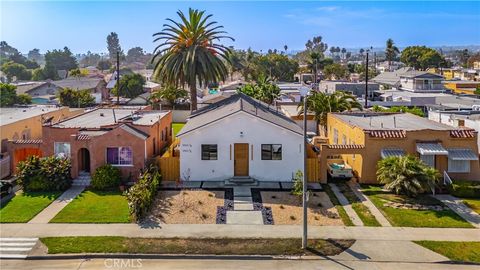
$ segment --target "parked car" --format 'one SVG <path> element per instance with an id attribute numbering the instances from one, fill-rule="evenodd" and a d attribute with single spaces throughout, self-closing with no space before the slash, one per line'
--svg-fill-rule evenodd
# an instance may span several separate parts
<path id="1" fill-rule="evenodd" d="M 336 159 L 327 159 L 327 172 L 329 177 L 332 178 L 350 180 L 353 176 L 353 172 L 351 166 L 347 164 L 340 158 Z"/>
<path id="2" fill-rule="evenodd" d="M 13 186 L 10 182 L 4 181 L 0 181 L 0 198 L 7 196 L 13 192 Z"/>

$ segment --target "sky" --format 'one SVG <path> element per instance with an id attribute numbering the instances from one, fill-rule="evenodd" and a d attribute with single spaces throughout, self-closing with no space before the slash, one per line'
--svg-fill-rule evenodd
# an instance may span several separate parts
<path id="1" fill-rule="evenodd" d="M 74 53 L 93 52 L 106 52 L 106 36 L 111 32 L 118 33 L 122 47 L 126 52 L 130 47 L 140 46 L 150 53 L 155 46 L 153 42 L 152 34 L 161 30 L 167 18 L 177 19 L 177 10 L 187 11 L 189 7 L 204 10 L 220 23 L 235 41 L 222 43 L 243 49 L 250 48 L 259 51 L 277 48 L 282 51 L 285 44 L 291 50 L 301 50 L 308 39 L 319 34 L 329 46 L 352 48 L 383 47 L 387 38 L 392 38 L 399 47 L 414 45 L 439 46 L 448 45 L 480 45 L 480 1 L 469 2 L 457 1 L 409 1 L 405 2 L 391 1 L 377 1 L 373 2 L 357 1 L 216 1 L 82 1 L 18 1 L 0 0 L 0 38 L 25 53 L 34 48 L 39 48 L 42 53 L 48 50 L 62 48 L 67 45 Z"/>

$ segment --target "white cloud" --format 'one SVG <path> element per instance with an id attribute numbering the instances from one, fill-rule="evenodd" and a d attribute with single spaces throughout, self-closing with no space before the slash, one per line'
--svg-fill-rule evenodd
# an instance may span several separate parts
<path id="1" fill-rule="evenodd" d="M 323 7 L 318 7 L 317 10 L 319 11 L 323 11 L 332 12 L 337 10 L 341 8 L 337 6 L 321 6 Z"/>

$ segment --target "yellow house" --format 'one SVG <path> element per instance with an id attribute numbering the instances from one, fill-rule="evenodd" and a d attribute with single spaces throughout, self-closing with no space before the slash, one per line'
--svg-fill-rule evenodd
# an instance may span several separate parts
<path id="1" fill-rule="evenodd" d="M 456 81 L 445 81 L 444 84 L 445 87 L 451 90 L 455 93 L 460 94 L 474 94 L 475 91 L 477 87 L 480 87 L 480 82 L 476 81 L 460 80 Z"/>
<path id="2" fill-rule="evenodd" d="M 327 182 L 327 159 L 341 156 L 344 161 L 351 166 L 360 183 L 377 183 L 376 176 L 376 168 L 378 161 L 387 156 L 415 155 L 431 166 L 436 168 L 441 173 L 445 172 L 453 179 L 475 180 L 480 181 L 480 169 L 477 140 L 478 133 L 472 129 L 456 128 L 407 113 L 350 112 L 352 113 L 332 113 L 328 115 L 327 129 L 328 133 L 328 143 L 320 146 L 319 164 L 320 168 L 320 182 Z"/>
<path id="3" fill-rule="evenodd" d="M 84 109 L 71 109 L 67 107 L 45 106 L 32 106 L 28 107 L 23 107 L 1 108 L 0 111 L 0 133 L 1 139 L 0 154 L 6 151 L 4 144 L 5 140 L 25 140 L 42 139 L 42 125 L 50 121 L 54 123 L 66 118 L 82 113 Z"/>

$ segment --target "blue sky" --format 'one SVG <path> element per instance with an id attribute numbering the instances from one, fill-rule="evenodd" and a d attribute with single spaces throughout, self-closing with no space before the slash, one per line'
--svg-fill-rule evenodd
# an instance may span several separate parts
<path id="1" fill-rule="evenodd" d="M 239 48 L 251 47 L 256 50 L 281 49 L 285 44 L 291 49 L 298 50 L 303 48 L 306 41 L 314 35 L 321 35 L 329 45 L 351 48 L 370 47 L 382 47 L 387 38 L 393 38 L 398 46 L 419 45 L 435 46 L 442 45 L 480 45 L 480 2 L 464 2 L 456 1 L 430 2 L 410 1 L 406 2 L 388 1 L 377 2 L 293 1 L 250 1 L 244 2 L 222 1 L 212 1 L 208 2 L 194 1 L 167 2 L 163 1 L 50 1 L 46 2 L 10 1 L 0 0 L 1 24 L 0 38 L 25 53 L 32 48 L 38 48 L 43 52 L 50 49 L 68 47 L 75 53 L 90 51 L 95 52 L 106 52 L 106 36 L 113 31 L 118 32 L 123 50 L 139 45 L 148 51 L 153 50 L 152 34 L 160 30 L 167 17 L 176 18 L 176 11 L 180 9 L 185 11 L 190 7 L 206 10 L 214 15 L 214 19 L 224 25 L 229 34 L 237 40 L 227 43 Z"/>

